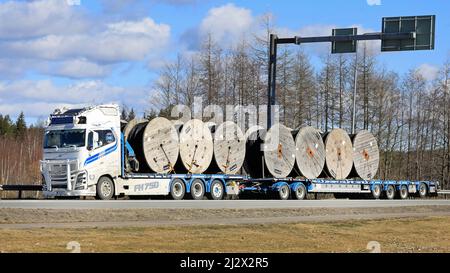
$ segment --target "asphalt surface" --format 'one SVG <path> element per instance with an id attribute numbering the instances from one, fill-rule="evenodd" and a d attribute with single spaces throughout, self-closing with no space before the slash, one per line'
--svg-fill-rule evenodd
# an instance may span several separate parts
<path id="1" fill-rule="evenodd" d="M 219 200 L 122 200 L 105 201 L 97 200 L 0 200 L 0 208 L 43 209 L 147 209 L 197 209 L 233 209 L 288 208 L 358 208 L 401 207 L 428 206 L 450 206 L 450 200 L 422 200 L 417 200 L 300 200 Z"/>

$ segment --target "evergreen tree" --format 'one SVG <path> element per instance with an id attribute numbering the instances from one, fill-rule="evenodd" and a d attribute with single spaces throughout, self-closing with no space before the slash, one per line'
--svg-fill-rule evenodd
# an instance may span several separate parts
<path id="1" fill-rule="evenodd" d="M 4 118 L 1 114 L 0 117 L 0 136 L 9 135 L 10 135 L 13 133 L 14 127 L 10 118 L 9 115 L 5 115 Z"/>
<path id="2" fill-rule="evenodd" d="M 151 120 L 157 117 L 158 116 L 157 112 L 153 109 L 149 110 L 148 112 L 144 113 L 144 119 L 146 119 L 150 121 Z"/>
<path id="3" fill-rule="evenodd" d="M 128 120 L 128 112 L 125 106 L 122 107 L 121 116 L 121 120 Z"/>
<path id="4" fill-rule="evenodd" d="M 15 126 L 15 136 L 20 138 L 24 136 L 26 133 L 27 128 L 26 125 L 24 114 L 22 111 L 17 119 Z"/>
<path id="5" fill-rule="evenodd" d="M 130 112 L 129 111 L 127 121 L 130 121 L 136 117 L 133 107 Z"/>

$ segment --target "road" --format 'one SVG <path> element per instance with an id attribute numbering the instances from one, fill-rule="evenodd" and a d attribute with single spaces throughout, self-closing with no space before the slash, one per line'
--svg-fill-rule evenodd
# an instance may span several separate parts
<path id="1" fill-rule="evenodd" d="M 274 209 L 297 208 L 366 208 L 395 207 L 434 206 L 450 206 L 450 200 L 304 200 L 300 201 L 296 200 L 197 200 L 118 200 L 109 201 L 89 200 L 0 200 L 0 208 L 42 209 L 146 209 L 144 208 L 153 209 L 257 209 L 270 208 Z"/>

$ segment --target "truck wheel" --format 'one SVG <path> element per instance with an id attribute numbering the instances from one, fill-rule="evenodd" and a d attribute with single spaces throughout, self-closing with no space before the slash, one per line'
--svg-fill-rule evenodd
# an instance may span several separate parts
<path id="1" fill-rule="evenodd" d="M 288 185 L 283 185 L 279 188 L 278 195 L 280 200 L 285 200 L 289 199 L 290 189 Z"/>
<path id="2" fill-rule="evenodd" d="M 176 178 L 178 179 L 173 179 L 172 182 L 170 190 L 170 194 L 173 199 L 176 200 L 182 200 L 184 197 L 186 191 L 185 189 L 185 185 L 183 181 L 183 180 Z"/>
<path id="3" fill-rule="evenodd" d="M 211 184 L 210 188 L 210 192 L 209 195 L 211 199 L 216 200 L 222 200 L 224 195 L 224 187 L 221 181 L 217 180 L 214 180 Z"/>
<path id="4" fill-rule="evenodd" d="M 304 184 L 302 183 L 301 183 L 294 192 L 294 198 L 298 200 L 302 200 L 305 199 L 306 195 L 306 188 Z"/>
<path id="5" fill-rule="evenodd" d="M 419 197 L 421 198 L 425 198 L 427 195 L 427 187 L 425 183 L 420 183 L 419 186 Z"/>
<path id="6" fill-rule="evenodd" d="M 403 185 L 400 187 L 399 194 L 400 199 L 407 199 L 409 194 L 408 191 L 408 189 L 406 185 Z"/>
<path id="7" fill-rule="evenodd" d="M 204 196 L 205 192 L 205 187 L 201 179 L 195 179 L 194 180 L 191 185 L 190 191 L 191 195 L 194 200 L 202 200 Z"/>
<path id="8" fill-rule="evenodd" d="M 110 200 L 114 195 L 114 184 L 112 180 L 108 177 L 106 176 L 102 176 L 99 180 L 97 184 L 96 193 L 96 198 L 102 200 Z"/>
<path id="9" fill-rule="evenodd" d="M 379 184 L 375 184 L 374 186 L 373 184 L 372 193 L 372 197 L 375 199 L 379 199 L 381 195 L 382 192 L 381 187 Z"/>
<path id="10" fill-rule="evenodd" d="M 389 185 L 387 188 L 386 193 L 386 198 L 390 200 L 391 200 L 395 198 L 395 187 L 393 185 Z"/>

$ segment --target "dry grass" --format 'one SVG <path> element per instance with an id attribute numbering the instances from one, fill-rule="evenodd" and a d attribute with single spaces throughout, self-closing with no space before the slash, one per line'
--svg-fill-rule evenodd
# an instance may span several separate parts
<path id="1" fill-rule="evenodd" d="M 68 241 L 78 241 L 81 245 L 81 252 L 368 252 L 366 248 L 369 241 L 378 241 L 381 245 L 381 252 L 450 252 L 450 217 L 430 217 L 423 219 L 411 219 L 348 221 L 320 223 L 277 224 L 257 225 L 241 225 L 189 226 L 168 227 L 87 229 L 40 229 L 16 230 L 2 229 L 0 240 L 0 252 L 67 252 L 66 245 Z"/>

